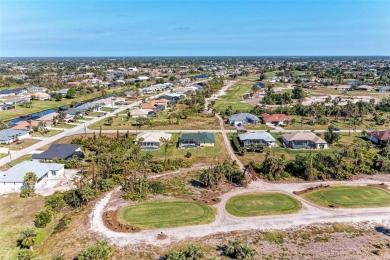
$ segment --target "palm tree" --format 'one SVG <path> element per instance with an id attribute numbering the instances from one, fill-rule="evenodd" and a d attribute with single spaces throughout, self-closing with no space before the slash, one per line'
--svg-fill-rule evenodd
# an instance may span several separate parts
<path id="1" fill-rule="evenodd" d="M 24 177 L 24 183 L 25 183 L 30 187 L 35 187 L 33 186 L 37 183 L 38 179 L 35 173 L 33 172 L 28 172 Z"/>
<path id="2" fill-rule="evenodd" d="M 170 139 L 162 137 L 161 139 L 160 137 L 160 142 L 163 144 L 164 148 L 164 153 L 165 157 L 164 162 L 164 166 L 166 169 L 167 165 L 167 155 L 168 149 L 171 145 L 172 147 L 172 143 Z"/>
<path id="3" fill-rule="evenodd" d="M 28 248 L 32 251 L 33 251 L 33 247 L 35 243 L 35 240 L 37 235 L 34 228 L 28 228 L 22 232 L 22 238 L 18 241 L 20 241 L 20 245 L 23 247 Z"/>

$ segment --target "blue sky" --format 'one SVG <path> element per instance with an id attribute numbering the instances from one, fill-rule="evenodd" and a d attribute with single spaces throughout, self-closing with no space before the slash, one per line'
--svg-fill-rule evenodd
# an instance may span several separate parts
<path id="1" fill-rule="evenodd" d="M 0 0 L 0 57 L 47 56 L 236 56 L 331 55 L 390 55 L 390 0 L 274 0 L 270 1 L 242 0 L 231 1 L 217 0 L 205 0 L 195 1 L 185 0 L 169 1 L 163 0 L 153 1 L 85 0 L 81 1 L 65 0 L 36 1 L 32 0 Z"/>

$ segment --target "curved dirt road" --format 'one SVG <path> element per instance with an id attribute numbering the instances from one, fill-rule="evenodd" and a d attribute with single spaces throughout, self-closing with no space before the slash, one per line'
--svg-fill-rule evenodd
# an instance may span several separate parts
<path id="1" fill-rule="evenodd" d="M 112 196 L 112 192 L 109 193 L 96 204 L 90 215 L 91 226 L 91 230 L 100 236 L 114 244 L 121 246 L 133 244 L 145 243 L 155 245 L 161 245 L 168 244 L 191 237 L 201 237 L 216 233 L 223 232 L 253 230 L 285 229 L 298 226 L 318 223 L 339 222 L 359 222 L 370 221 L 379 224 L 390 224 L 390 207 L 379 208 L 351 209 L 328 209 L 313 205 L 292 193 L 292 192 L 320 185 L 358 185 L 377 184 L 379 181 L 365 180 L 359 180 L 355 181 L 333 182 L 271 184 L 261 181 L 252 182 L 247 188 L 238 188 L 230 192 L 223 195 L 221 202 L 215 205 L 218 210 L 218 215 L 213 223 L 202 225 L 181 227 L 164 229 L 146 230 L 136 233 L 122 233 L 113 231 L 104 226 L 102 215 Z M 225 209 L 225 203 L 230 197 L 240 194 L 250 192 L 281 192 L 297 198 L 302 204 L 302 208 L 298 213 L 285 215 L 279 215 L 256 217 L 244 217 L 246 218 L 235 217 L 227 213 Z M 168 238 L 164 240 L 158 240 L 157 235 L 162 231 Z"/>

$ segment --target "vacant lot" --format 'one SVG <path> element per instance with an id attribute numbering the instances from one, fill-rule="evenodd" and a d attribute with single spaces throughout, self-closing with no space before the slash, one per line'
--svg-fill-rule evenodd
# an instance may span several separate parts
<path id="1" fill-rule="evenodd" d="M 353 208 L 376 207 L 381 207 L 390 206 L 390 192 L 386 191 L 382 189 L 373 187 L 365 186 L 341 186 L 339 187 L 333 187 L 322 189 L 307 193 L 302 195 L 302 197 L 314 203 L 324 207 L 333 206 L 345 208 Z"/>
<path id="2" fill-rule="evenodd" d="M 34 139 L 25 139 L 9 144 L 1 144 L 0 147 L 2 147 L 7 148 L 11 150 L 20 150 L 32 145 L 36 143 L 40 142 L 40 140 Z"/>
<path id="3" fill-rule="evenodd" d="M 232 106 L 233 110 L 234 111 L 238 110 L 242 111 L 246 111 L 251 109 L 255 106 L 250 104 L 242 102 L 240 101 L 243 101 L 242 96 L 250 90 L 253 84 L 253 82 L 251 81 L 245 80 L 241 80 L 236 83 L 229 89 L 226 92 L 226 94 L 218 98 L 214 107 L 215 110 L 220 111 L 224 111 L 228 106 Z"/>
<path id="4" fill-rule="evenodd" d="M 217 161 L 229 160 L 230 158 L 225 147 L 222 136 L 221 134 L 214 134 L 215 138 L 215 143 L 214 147 L 191 148 L 187 149 L 181 149 L 177 148 L 177 144 L 181 134 L 172 134 L 172 141 L 173 145 L 168 148 L 167 155 L 167 159 L 174 159 L 181 158 L 187 160 L 189 160 L 194 163 L 201 163 L 203 164 L 214 163 Z M 154 159 L 164 160 L 165 154 L 164 147 L 160 147 L 160 150 L 150 150 L 141 152 L 144 154 L 148 153 L 152 154 Z M 190 159 L 183 157 L 188 154 L 186 153 L 191 153 Z"/>
<path id="5" fill-rule="evenodd" d="M 298 212 L 301 208 L 301 203 L 297 200 L 291 197 L 284 194 L 278 193 L 251 193 L 235 196 L 229 199 L 226 204 L 226 210 L 231 214 L 235 216 L 242 217 L 248 217 L 269 215 L 288 214 Z"/>
<path id="6" fill-rule="evenodd" d="M 150 118 L 150 125 L 137 126 L 135 125 L 136 119 L 132 118 L 128 119 L 127 116 L 123 116 L 113 117 L 113 123 L 109 126 L 106 119 L 99 121 L 90 126 L 88 128 L 97 130 L 101 128 L 104 130 L 114 129 L 117 130 L 151 130 L 149 129 L 158 130 L 170 130 L 174 129 L 181 130 L 213 129 L 219 129 L 219 124 L 216 118 L 210 115 L 200 115 L 188 117 L 187 119 L 181 119 L 178 121 L 175 119 L 169 119 L 166 117 L 166 113 L 163 113 L 154 118 Z"/>
<path id="7" fill-rule="evenodd" d="M 126 207 L 120 210 L 118 214 L 118 219 L 123 222 L 145 229 L 162 228 L 174 227 L 190 225 L 205 224 L 214 221 L 215 217 L 213 209 L 209 206 L 197 202 L 181 200 L 166 200 L 164 201 L 159 201 L 142 203 Z"/>
<path id="8" fill-rule="evenodd" d="M 34 132 L 30 135 L 37 137 L 50 137 L 58 134 L 62 132 L 62 130 L 50 130 L 50 131 L 44 134 L 43 134 L 39 132 Z"/>
<path id="9" fill-rule="evenodd" d="M 17 259 L 16 255 L 18 250 L 16 246 L 16 242 L 20 237 L 20 232 L 29 227 L 34 227 L 33 222 L 34 216 L 39 210 L 43 208 L 44 202 L 44 198 L 39 196 L 31 198 L 20 198 L 18 194 L 11 194 L 9 195 L 4 195 L 0 196 L 0 259 Z"/>

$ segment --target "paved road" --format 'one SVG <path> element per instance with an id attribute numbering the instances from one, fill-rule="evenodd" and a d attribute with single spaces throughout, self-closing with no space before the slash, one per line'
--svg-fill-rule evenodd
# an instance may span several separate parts
<path id="1" fill-rule="evenodd" d="M 141 129 L 143 130 L 102 130 L 102 133 L 117 133 L 117 131 L 121 133 L 125 133 L 127 132 L 131 133 L 148 132 L 161 132 L 161 131 L 169 133 L 192 133 L 205 132 L 205 131 L 213 133 L 236 133 L 237 131 L 238 130 L 214 129 L 209 129 L 211 130 L 206 129 L 186 130 L 177 129 L 175 130 L 170 129 L 164 130 L 157 130 Z M 281 133 L 298 132 L 311 132 L 311 130 L 270 130 L 271 133 L 276 133 L 283 132 Z M 100 130 L 97 130 L 87 129 L 87 133 L 91 133 L 95 132 L 96 133 L 100 132 Z M 313 132 L 319 133 L 323 133 L 327 131 L 328 130 L 316 130 Z M 363 131 L 364 130 L 357 130 L 355 131 L 351 130 L 351 133 L 359 133 Z M 251 130 L 253 129 L 247 131 L 251 132 L 255 132 L 264 131 L 266 130 Z M 347 133 L 350 131 L 348 130 L 341 130 L 339 132 L 343 133 Z"/>
<path id="2" fill-rule="evenodd" d="M 54 136 L 46 138 L 40 142 L 27 147 L 23 149 L 12 153 L 12 160 L 17 159 L 38 149 L 42 147 L 58 140 L 66 136 L 83 133 L 90 132 L 87 127 L 90 125 L 106 118 L 112 116 L 116 113 L 119 113 L 126 110 L 126 109 L 134 107 L 139 105 L 142 101 L 137 101 L 125 106 L 119 108 L 112 113 L 108 113 L 104 116 L 95 118 L 82 124 L 80 124 L 71 129 L 66 129 L 62 132 Z M 10 163 L 10 157 L 8 156 L 0 159 L 0 166 Z M 150 97 L 147 99 L 153 99 L 170 92 L 166 91 Z"/>

